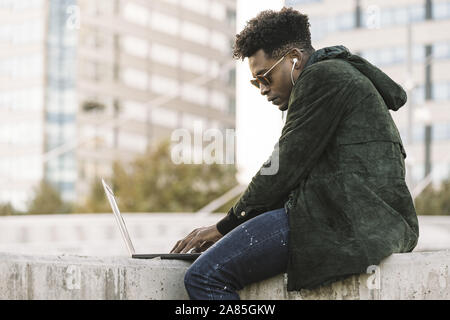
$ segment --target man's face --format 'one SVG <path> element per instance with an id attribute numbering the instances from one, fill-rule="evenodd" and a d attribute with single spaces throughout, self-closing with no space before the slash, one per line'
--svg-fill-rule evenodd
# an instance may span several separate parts
<path id="1" fill-rule="evenodd" d="M 261 94 L 267 96 L 268 101 L 277 106 L 282 111 L 287 110 L 290 94 L 293 87 L 290 76 L 292 66 L 292 62 L 288 54 L 280 63 L 274 67 L 266 77 L 270 80 L 270 85 L 261 84 L 259 89 Z M 249 61 L 250 70 L 253 76 L 262 75 L 268 71 L 279 59 L 269 59 L 262 48 L 248 59 Z"/>

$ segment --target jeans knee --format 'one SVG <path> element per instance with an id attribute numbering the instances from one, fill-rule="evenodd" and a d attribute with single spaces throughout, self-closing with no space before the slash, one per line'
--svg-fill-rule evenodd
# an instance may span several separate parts
<path id="1" fill-rule="evenodd" d="M 186 289 L 194 287 L 198 287 L 201 285 L 202 279 L 202 273 L 197 270 L 191 266 L 186 272 L 184 278 L 184 284 L 186 288 Z"/>

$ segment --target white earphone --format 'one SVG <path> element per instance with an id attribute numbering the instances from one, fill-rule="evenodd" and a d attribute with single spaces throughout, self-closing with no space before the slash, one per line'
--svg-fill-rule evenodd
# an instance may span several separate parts
<path id="1" fill-rule="evenodd" d="M 293 64 L 291 72 L 291 78 L 292 84 L 294 87 L 295 83 L 293 79 L 293 73 L 295 66 L 298 61 L 298 59 L 297 58 L 293 58 Z"/>

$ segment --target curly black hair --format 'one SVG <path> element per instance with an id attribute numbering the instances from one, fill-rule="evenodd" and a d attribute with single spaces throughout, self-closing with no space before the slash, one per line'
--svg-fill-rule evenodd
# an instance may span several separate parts
<path id="1" fill-rule="evenodd" d="M 294 9 L 285 7 L 278 11 L 268 10 L 260 12 L 256 17 L 247 22 L 246 28 L 237 34 L 233 50 L 233 58 L 242 60 L 255 54 L 258 50 L 263 49 L 269 58 L 279 58 L 287 49 L 297 47 L 309 51 L 313 50 L 311 43 L 310 25 L 308 16 Z"/>

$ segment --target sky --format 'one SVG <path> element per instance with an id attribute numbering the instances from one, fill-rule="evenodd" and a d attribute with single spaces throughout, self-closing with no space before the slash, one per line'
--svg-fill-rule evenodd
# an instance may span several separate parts
<path id="1" fill-rule="evenodd" d="M 275 144 L 280 136 L 283 124 L 282 117 L 282 112 L 278 110 L 278 107 L 268 102 L 266 98 L 262 96 L 256 88 L 252 87 L 249 81 L 252 78 L 247 59 L 246 60 L 237 62 L 236 81 L 236 133 L 237 165 L 239 172 L 237 177 L 239 182 L 243 184 L 248 184 L 262 165 L 268 158 L 272 152 Z M 239 0 L 237 2 L 237 34 L 244 28 L 247 21 L 253 18 L 261 11 L 269 9 L 278 10 L 282 8 L 284 1 L 280 0 L 261 0 L 257 1 Z"/>

